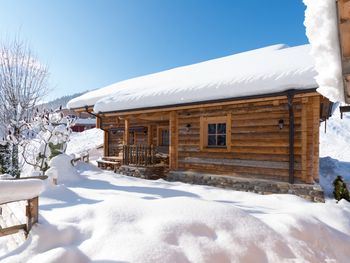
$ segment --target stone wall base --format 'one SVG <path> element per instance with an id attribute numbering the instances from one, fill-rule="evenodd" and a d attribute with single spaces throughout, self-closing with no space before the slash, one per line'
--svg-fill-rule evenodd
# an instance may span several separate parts
<path id="1" fill-rule="evenodd" d="M 207 174 L 185 171 L 170 171 L 165 179 L 171 181 L 179 181 L 192 184 L 208 185 L 222 188 L 248 192 L 252 192 L 260 194 L 272 194 L 276 193 L 287 194 L 293 194 L 314 202 L 324 202 L 324 194 L 322 188 L 317 184 L 290 184 L 286 182 L 278 182 L 278 181 L 238 177 Z"/>
<path id="2" fill-rule="evenodd" d="M 166 170 L 167 170 L 165 166 L 145 166 L 147 167 L 141 166 L 126 165 L 122 165 L 114 170 L 116 171 L 114 172 L 121 174 L 129 176 L 141 178 L 146 179 L 156 180 L 157 179 L 164 178 L 165 176 Z"/>

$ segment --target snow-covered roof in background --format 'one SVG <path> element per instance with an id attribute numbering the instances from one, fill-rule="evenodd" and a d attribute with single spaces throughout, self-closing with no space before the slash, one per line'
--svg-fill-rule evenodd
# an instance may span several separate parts
<path id="1" fill-rule="evenodd" d="M 309 45 L 293 47 L 280 44 L 241 53 L 196 64 L 176 68 L 119 82 L 104 88 L 89 92 L 68 102 L 68 108 L 76 108 L 88 105 L 95 105 L 94 112 L 103 112 L 135 109 L 140 108 L 170 105 L 246 96 L 272 93 L 284 91 L 290 89 L 305 89 L 318 87 L 315 80 L 314 60 L 311 54 Z"/>
<path id="2" fill-rule="evenodd" d="M 315 59 L 315 68 L 317 72 L 316 80 L 319 87 L 317 91 L 334 102 L 338 101 L 343 103 L 344 99 L 344 89 L 343 85 L 339 42 L 337 25 L 336 4 L 336 0 L 325 0 L 321 1 L 309 0 L 303 0 L 307 8 L 305 12 L 305 19 L 304 24 L 306 28 L 306 34 L 311 45 L 311 53 Z"/>
<path id="3" fill-rule="evenodd" d="M 76 126 L 77 124 L 80 125 L 95 125 L 96 123 L 96 119 L 94 118 L 77 118 L 77 120 L 75 122 Z"/>

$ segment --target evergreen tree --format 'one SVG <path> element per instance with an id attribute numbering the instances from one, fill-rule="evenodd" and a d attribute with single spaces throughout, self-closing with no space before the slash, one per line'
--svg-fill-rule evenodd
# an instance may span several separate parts
<path id="1" fill-rule="evenodd" d="M 337 201 L 341 201 L 339 200 L 344 199 L 350 202 L 350 197 L 349 190 L 348 190 L 346 185 L 341 176 L 337 176 L 333 183 L 334 188 L 333 195 L 334 193 L 334 197 Z"/>
<path id="2" fill-rule="evenodd" d="M 10 156 L 11 156 L 9 144 L 5 141 L 1 141 L 0 144 L 0 174 L 2 174 L 9 173 L 11 165 L 10 162 Z"/>

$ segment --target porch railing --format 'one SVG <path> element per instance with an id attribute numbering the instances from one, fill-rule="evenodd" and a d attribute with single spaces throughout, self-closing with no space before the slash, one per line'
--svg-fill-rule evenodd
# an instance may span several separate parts
<path id="1" fill-rule="evenodd" d="M 123 145 L 123 164 L 126 165 L 132 164 L 137 165 L 151 165 L 155 164 L 156 160 L 155 155 L 155 150 L 153 145 L 150 146 L 146 145 Z"/>

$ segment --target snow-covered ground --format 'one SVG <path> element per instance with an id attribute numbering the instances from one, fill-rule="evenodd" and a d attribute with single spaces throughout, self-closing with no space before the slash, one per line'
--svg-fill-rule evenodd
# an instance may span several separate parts
<path id="1" fill-rule="evenodd" d="M 64 175 L 57 186 L 48 185 L 40 198 L 40 222 L 32 231 L 27 241 L 15 249 L 8 243 L 0 242 L 0 262 L 175 262 L 348 262 L 350 255 L 350 203 L 343 201 L 337 203 L 331 199 L 327 199 L 326 203 L 312 203 L 292 195 L 260 195 L 176 182 L 167 182 L 163 180 L 151 181 L 118 175 L 108 171 L 102 171 L 90 164 L 80 163 L 75 167 L 66 167 L 59 162 L 55 162 L 57 172 L 64 171 Z M 333 178 L 339 170 L 346 175 L 346 171 L 350 171 L 350 153 L 346 149 L 350 136 L 350 117 L 339 122 L 336 117 L 328 121 L 327 134 L 321 134 L 321 173 Z M 85 133 L 75 134 L 70 142 L 69 152 L 87 150 L 99 136 L 92 135 L 98 131 L 91 130 Z"/>

